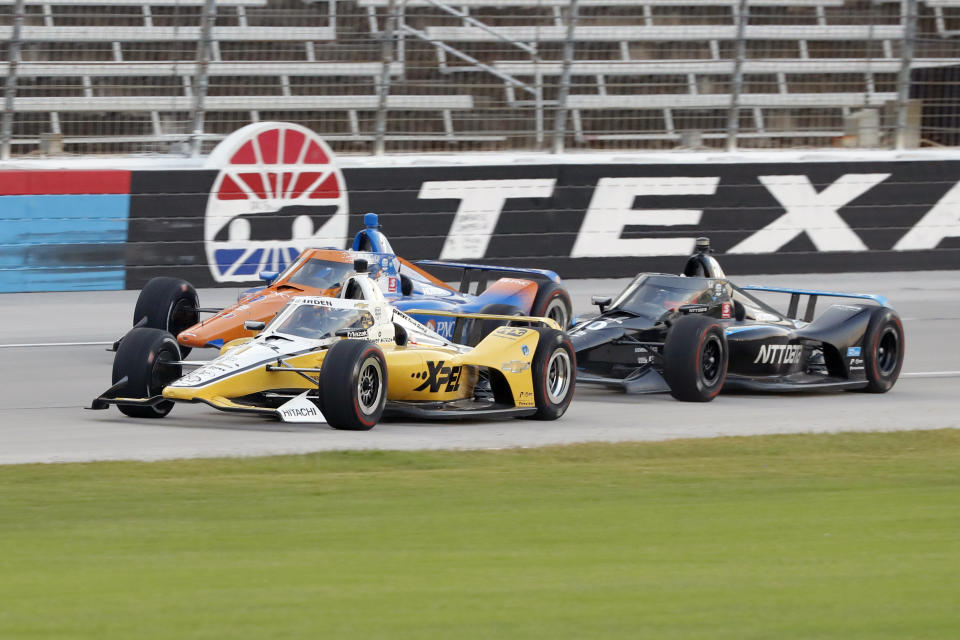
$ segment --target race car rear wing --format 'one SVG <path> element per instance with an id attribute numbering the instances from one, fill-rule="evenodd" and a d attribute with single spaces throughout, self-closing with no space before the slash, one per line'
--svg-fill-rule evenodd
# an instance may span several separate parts
<path id="1" fill-rule="evenodd" d="M 799 304 L 801 296 L 808 296 L 803 322 L 812 322 L 815 313 L 817 298 L 821 296 L 828 297 L 871 300 L 883 307 L 889 307 L 888 300 L 883 296 L 872 294 L 830 292 L 826 291 L 799 289 L 784 287 L 775 287 L 751 285 L 739 287 L 745 291 L 757 291 L 792 294 L 786 316 L 792 319 L 798 319 Z"/>
<path id="2" fill-rule="evenodd" d="M 544 325 L 546 327 L 558 330 L 562 330 L 558 323 L 550 318 L 518 315 L 505 315 L 455 312 L 426 309 L 410 309 L 403 312 L 409 315 L 414 315 L 419 314 L 424 315 L 471 319 L 483 319 L 502 320 L 510 322 L 519 322 Z"/>
<path id="3" fill-rule="evenodd" d="M 414 263 L 419 266 L 463 269 L 459 290 L 462 293 L 471 293 L 470 288 L 475 282 L 477 286 L 473 294 L 478 295 L 486 289 L 489 280 L 488 273 L 495 272 L 521 274 L 541 279 L 546 279 L 559 284 L 562 280 L 554 271 L 538 269 L 453 262 L 438 260 L 421 260 Z"/>

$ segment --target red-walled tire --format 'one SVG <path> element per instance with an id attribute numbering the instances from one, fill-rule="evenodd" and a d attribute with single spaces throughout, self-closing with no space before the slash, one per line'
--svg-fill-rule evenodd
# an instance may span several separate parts
<path id="1" fill-rule="evenodd" d="M 728 367 L 729 351 L 723 328 L 714 318 L 690 315 L 679 318 L 668 333 L 664 346 L 663 357 L 664 377 L 674 398 L 689 402 L 707 402 L 713 400 L 723 387 Z"/>
<path id="2" fill-rule="evenodd" d="M 865 373 L 868 383 L 863 391 L 874 393 L 885 393 L 892 388 L 899 376 L 903 362 L 905 350 L 905 336 L 901 320 L 893 310 L 883 307 L 875 310 L 872 315 L 865 334 L 862 349 Z"/>
<path id="3" fill-rule="evenodd" d="M 545 317 L 555 320 L 563 331 L 571 325 L 572 315 L 572 305 L 569 295 L 565 289 L 557 283 L 551 281 L 541 283 L 531 308 L 530 315 L 538 317 Z"/>
<path id="4" fill-rule="evenodd" d="M 562 332 L 546 328 L 534 328 L 540 335 L 532 363 L 532 374 L 534 393 L 537 410 L 530 418 L 538 420 L 556 420 L 565 413 L 573 397 L 575 389 L 576 367 L 575 353 L 567 336 Z"/>
<path id="5" fill-rule="evenodd" d="M 321 409 L 329 425 L 333 428 L 347 430 L 368 430 L 373 428 L 382 417 L 387 397 L 387 367 L 384 355 L 380 348 L 368 341 L 345 339 L 333 344 L 328 351 L 321 366 L 320 379 L 320 399 Z"/>

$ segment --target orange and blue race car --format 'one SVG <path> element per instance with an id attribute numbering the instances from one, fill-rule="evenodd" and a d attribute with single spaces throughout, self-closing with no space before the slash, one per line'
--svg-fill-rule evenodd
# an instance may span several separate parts
<path id="1" fill-rule="evenodd" d="M 475 344 L 493 328 L 489 322 L 448 314 L 523 315 L 550 318 L 562 328 L 570 326 L 571 302 L 559 276 L 554 271 L 435 261 L 421 261 L 415 264 L 397 256 L 379 227 L 378 215 L 369 213 L 364 216 L 365 228 L 356 234 L 351 250 L 327 248 L 306 249 L 283 273 L 261 272 L 260 276 L 267 286 L 244 292 L 235 305 L 222 309 L 201 308 L 195 288 L 185 280 L 169 277 L 152 278 L 143 288 L 136 303 L 133 320 L 134 326 L 161 329 L 175 335 L 184 357 L 192 348 L 219 348 L 230 341 L 253 334 L 243 326 L 246 321 L 269 322 L 293 296 L 305 295 L 353 298 L 352 291 L 341 292 L 342 286 L 348 286 L 356 260 L 366 261 L 369 272 L 391 304 L 400 310 L 416 310 L 413 317 L 445 338 L 461 344 Z M 454 269 L 462 272 L 460 286 L 454 287 L 428 272 L 423 267 Z M 200 313 L 213 313 L 211 317 L 201 320 Z"/>

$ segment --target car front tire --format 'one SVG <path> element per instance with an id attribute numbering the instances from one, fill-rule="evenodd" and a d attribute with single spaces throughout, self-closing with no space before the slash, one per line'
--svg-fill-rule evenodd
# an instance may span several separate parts
<path id="1" fill-rule="evenodd" d="M 690 402 L 707 402 L 713 400 L 723 387 L 726 378 L 729 355 L 728 346 L 722 326 L 714 318 L 686 315 L 676 321 L 667 336 L 663 352 L 663 372 L 672 396 L 678 400 Z"/>
<path id="2" fill-rule="evenodd" d="M 170 333 L 176 338 L 181 332 L 199 322 L 198 297 L 196 290 L 188 281 L 170 277 L 155 277 L 148 281 L 139 294 L 135 307 L 133 320 L 134 326 L 145 318 L 146 322 L 141 327 L 157 329 Z M 186 357 L 191 352 L 191 347 L 181 347 L 182 357 Z"/>
<path id="3" fill-rule="evenodd" d="M 139 327 L 130 331 L 122 340 L 115 355 L 112 373 L 112 384 L 118 383 L 123 377 L 127 377 L 127 383 L 120 393 L 121 397 L 150 398 L 161 394 L 164 387 L 182 376 L 182 366 L 168 363 L 179 361 L 181 357 L 179 346 L 172 335 L 159 329 Z M 125 415 L 139 418 L 163 418 L 173 409 L 174 401 L 165 401 L 154 406 L 135 406 L 117 405 L 119 410 Z"/>
<path id="4" fill-rule="evenodd" d="M 870 393 L 884 393 L 890 390 L 898 379 L 903 362 L 905 350 L 905 338 L 902 322 L 894 310 L 885 307 L 874 310 L 864 337 L 862 349 L 867 386 L 863 390 Z"/>
<path id="5" fill-rule="evenodd" d="M 563 332 L 547 328 L 534 328 L 540 335 L 532 363 L 532 378 L 537 412 L 530 417 L 537 420 L 555 420 L 563 415 L 571 402 L 575 389 L 576 367 L 576 357 L 570 341 Z"/>
<path id="6" fill-rule="evenodd" d="M 382 416 L 387 399 L 388 381 L 386 360 L 380 348 L 368 341 L 345 339 L 333 344 L 328 351 L 321 366 L 320 379 L 320 393 L 321 409 L 329 425 L 335 429 L 350 430 L 370 430 L 377 424 Z"/>

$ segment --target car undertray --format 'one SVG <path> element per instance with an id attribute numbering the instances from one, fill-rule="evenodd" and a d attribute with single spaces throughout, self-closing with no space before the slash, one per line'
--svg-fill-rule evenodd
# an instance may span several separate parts
<path id="1" fill-rule="evenodd" d="M 728 374 L 723 391 L 772 392 L 777 393 L 834 390 L 846 390 L 863 388 L 867 386 L 867 381 L 863 379 L 855 380 L 808 373 L 797 373 L 786 376 L 779 376 L 767 378 L 759 377 L 747 377 Z"/>
<path id="2" fill-rule="evenodd" d="M 483 400 L 464 399 L 457 401 L 442 403 L 435 403 L 388 401 L 384 413 L 384 417 L 406 417 L 431 420 L 460 419 L 474 417 L 488 419 L 521 417 L 531 415 L 537 411 L 536 407 L 518 407 L 506 404 Z"/>
<path id="3" fill-rule="evenodd" d="M 610 377 L 588 372 L 581 369 L 577 372 L 577 384 L 598 385 L 630 393 L 663 393 L 669 391 L 669 387 L 661 374 L 656 370 L 650 367 L 636 368 L 625 377 Z"/>

